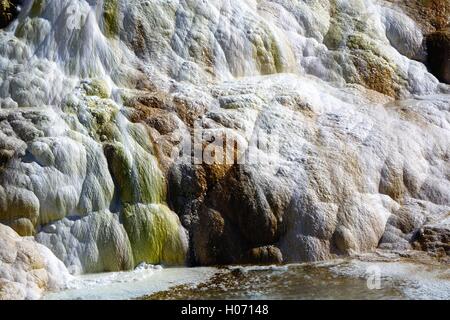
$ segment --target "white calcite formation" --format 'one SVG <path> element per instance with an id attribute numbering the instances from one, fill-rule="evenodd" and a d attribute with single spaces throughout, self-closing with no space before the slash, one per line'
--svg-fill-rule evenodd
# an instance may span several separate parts
<path id="1" fill-rule="evenodd" d="M 40 297 L 45 290 L 57 290 L 63 288 L 71 278 L 63 263 L 55 257 L 49 249 L 42 245 L 37 243 L 32 239 L 20 237 L 15 231 L 8 227 L 0 224 L 0 300 L 7 299 L 36 299 Z"/>
<path id="2" fill-rule="evenodd" d="M 428 72 L 423 62 L 426 55 L 421 27 L 395 6 L 373 0 L 328 1 L 316 0 L 169 0 L 23 0 L 21 15 L 0 33 L 0 222 L 48 247 L 74 273 L 128 270 L 143 262 L 157 264 L 267 262 L 311 261 L 329 258 L 333 255 L 373 250 L 380 245 L 390 248 L 411 248 L 417 230 L 430 221 L 444 219 L 450 211 L 450 89 Z M 191 142 L 197 122 L 206 136 L 232 135 L 243 149 L 242 155 L 256 155 L 260 161 L 238 165 L 193 163 L 183 146 Z M 276 149 L 250 144 L 257 132 L 276 142 Z"/>

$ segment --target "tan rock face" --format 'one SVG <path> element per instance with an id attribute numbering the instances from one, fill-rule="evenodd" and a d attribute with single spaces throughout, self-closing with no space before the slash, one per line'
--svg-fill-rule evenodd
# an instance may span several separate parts
<path id="1" fill-rule="evenodd" d="M 53 255 L 50 250 L 28 238 L 22 238 L 15 232 L 10 227 L 0 224 L 0 300 L 33 299 L 38 299 L 45 290 L 53 290 L 62 288 L 69 277 L 68 273 L 62 262 Z"/>
<path id="2" fill-rule="evenodd" d="M 408 15 L 420 25 L 424 33 L 428 33 L 445 28 L 450 21 L 450 1 L 446 0 L 387 0 L 403 9 Z"/>

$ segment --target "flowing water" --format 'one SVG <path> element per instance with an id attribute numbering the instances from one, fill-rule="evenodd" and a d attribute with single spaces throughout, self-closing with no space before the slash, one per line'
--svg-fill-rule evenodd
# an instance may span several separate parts
<path id="1" fill-rule="evenodd" d="M 415 248 L 410 242 L 425 225 L 445 233 L 449 226 L 450 198 L 450 86 L 440 82 L 425 66 L 424 36 L 419 25 L 396 6 L 381 0 L 330 1 L 326 0 L 22 0 L 20 15 L 0 32 L 0 225 L 7 225 L 23 237 L 49 248 L 41 253 L 50 281 L 44 285 L 29 275 L 29 258 L 19 263 L 0 254 L 0 281 L 14 288 L 18 298 L 38 298 L 43 288 L 64 288 L 66 274 L 91 274 L 72 278 L 65 291 L 49 294 L 46 298 L 94 299 L 171 298 L 440 298 L 449 299 L 448 268 L 407 261 L 392 261 L 381 264 L 382 286 L 380 290 L 367 290 L 366 261 L 352 260 L 284 267 L 184 268 L 134 268 L 143 261 L 150 265 L 183 266 L 190 255 L 199 264 L 323 261 L 340 254 L 371 251 L 378 247 L 400 250 Z M 218 156 L 209 164 L 206 157 L 226 151 L 210 143 L 222 137 L 239 142 L 237 155 L 258 160 L 232 167 Z M 12 253 L 21 241 L 6 231 L 0 234 L 0 250 Z M 189 146 L 198 134 L 206 140 L 199 142 L 201 166 Z M 432 247 L 447 248 L 447 243 L 433 240 Z"/>
<path id="2" fill-rule="evenodd" d="M 165 268 L 156 267 L 141 269 L 129 272 L 80 276 L 72 281 L 68 290 L 48 294 L 45 299 L 201 299 L 335 299 L 441 299 L 446 300 L 450 299 L 450 272 L 448 265 L 401 259 L 341 259 L 327 262 L 281 266 L 235 266 L 223 268 Z"/>

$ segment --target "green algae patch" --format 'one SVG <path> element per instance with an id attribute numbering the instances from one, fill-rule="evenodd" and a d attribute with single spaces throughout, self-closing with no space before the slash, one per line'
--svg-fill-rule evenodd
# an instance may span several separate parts
<path id="1" fill-rule="evenodd" d="M 135 263 L 142 263 L 172 265 L 184 265 L 186 260 L 187 248 L 187 241 L 186 236 L 177 215 L 164 205 L 159 204 L 143 205 L 126 205 L 123 212 L 123 222 L 131 243 Z"/>
<path id="2" fill-rule="evenodd" d="M 259 23 L 253 30 L 247 30 L 247 35 L 248 41 L 253 45 L 253 59 L 260 74 L 265 75 L 275 74 L 284 72 L 288 68 L 286 61 L 287 57 L 283 55 L 283 48 L 281 48 L 282 44 L 274 30 L 271 30 L 269 26 L 263 23 Z"/>
<path id="3" fill-rule="evenodd" d="M 105 142 L 120 141 L 122 136 L 116 122 L 119 111 L 119 107 L 111 100 L 99 97 L 99 95 L 106 96 L 106 94 L 102 94 L 103 89 L 98 89 L 102 86 L 93 86 L 90 84 L 83 84 L 83 88 L 87 94 L 77 101 L 67 101 L 63 108 L 64 112 L 77 118 L 80 124 L 88 130 L 90 137 L 100 142 Z M 73 122 L 72 124 L 76 130 L 77 124 Z"/>
<path id="4" fill-rule="evenodd" d="M 98 229 L 97 240 L 96 242 L 99 253 L 100 264 L 102 267 L 102 271 L 111 272 L 126 270 L 130 270 L 134 268 L 134 262 L 132 250 L 127 234 L 123 226 L 119 222 L 115 220 L 111 214 L 96 214 L 99 220 Z"/>
<path id="5" fill-rule="evenodd" d="M 282 58 L 281 53 L 281 51 L 277 42 L 273 39 L 271 43 L 271 52 L 273 59 L 274 63 L 277 73 L 282 73 L 284 70 Z"/>
<path id="6" fill-rule="evenodd" d="M 34 1 L 29 14 L 31 18 L 39 16 L 42 12 L 46 4 L 47 0 L 34 0 Z"/>
<path id="7" fill-rule="evenodd" d="M 140 192 L 139 202 L 146 203 L 155 203 L 163 201 L 165 197 L 165 180 L 156 160 L 152 155 L 144 151 L 138 151 L 135 155 L 135 160 L 133 169 L 135 180 L 139 182 Z"/>
<path id="8" fill-rule="evenodd" d="M 109 143 L 104 146 L 105 155 L 108 161 L 109 169 L 111 173 L 119 192 L 120 200 L 123 204 L 138 203 L 155 203 L 159 202 L 164 198 L 165 192 L 165 182 L 156 160 L 152 155 L 146 152 L 141 149 L 134 152 L 129 151 L 122 143 Z"/>
<path id="9" fill-rule="evenodd" d="M 274 37 L 270 36 L 266 38 L 256 37 L 253 42 L 254 46 L 254 58 L 256 61 L 259 70 L 261 74 L 266 75 L 279 73 L 283 72 L 283 64 L 280 49 Z"/>
<path id="10" fill-rule="evenodd" d="M 401 81 L 395 66 L 389 63 L 389 59 L 383 55 L 377 47 L 370 39 L 362 35 L 356 34 L 348 37 L 347 46 L 350 50 L 351 54 L 350 58 L 357 71 L 359 78 L 357 82 L 362 84 L 366 87 L 392 97 L 398 97 L 400 93 L 400 87 L 398 82 Z"/>
<path id="11" fill-rule="evenodd" d="M 87 95 L 90 96 L 96 96 L 105 99 L 109 98 L 110 94 L 110 89 L 106 81 L 99 79 L 94 79 L 89 83 L 84 85 L 83 87 L 85 90 Z"/>
<path id="12" fill-rule="evenodd" d="M 324 43 L 327 47 L 328 49 L 332 50 L 336 50 L 344 46 L 345 44 L 345 35 L 344 31 L 339 24 L 335 23 L 330 27 L 330 28 L 324 39 Z"/>
<path id="13" fill-rule="evenodd" d="M 135 184 L 133 180 L 133 160 L 131 155 L 120 142 L 114 144 L 105 144 L 104 148 L 104 152 L 108 162 L 110 172 L 112 176 L 119 193 L 121 201 L 125 203 L 131 203 L 137 197 L 135 188 Z"/>
<path id="14" fill-rule="evenodd" d="M 147 127 L 141 123 L 130 123 L 127 128 L 129 134 L 138 145 L 141 148 L 146 151 L 147 151 L 153 155 L 155 155 L 156 152 L 152 141 L 150 137 L 151 137 Z"/>
<path id="15" fill-rule="evenodd" d="M 118 110 L 114 105 L 109 103 L 105 101 L 89 101 L 88 106 L 90 117 L 89 127 L 91 136 L 93 137 L 98 141 L 104 142 L 109 141 L 115 141 L 119 139 L 121 135 L 119 130 L 115 122 L 117 116 Z"/>
<path id="16" fill-rule="evenodd" d="M 10 221 L 6 221 L 0 220 L 0 223 L 7 225 L 17 232 L 20 236 L 24 237 L 29 236 L 33 236 L 36 234 L 35 227 L 31 220 L 27 218 L 21 218 L 14 220 Z"/>
<path id="17" fill-rule="evenodd" d="M 40 204 L 36 196 L 29 190 L 14 187 L 4 188 L 0 185 L 0 223 L 5 224 L 11 227 L 21 236 L 31 236 L 35 234 L 35 227 L 38 221 L 39 216 Z"/>
<path id="18" fill-rule="evenodd" d="M 104 31 L 105 35 L 110 38 L 116 36 L 119 32 L 119 7 L 118 0 L 104 0 L 103 7 L 103 13 Z"/>
<path id="19" fill-rule="evenodd" d="M 367 36 L 361 33 L 357 33 L 355 34 L 349 35 L 347 39 L 347 47 L 351 50 L 361 50 L 370 52 L 384 60 L 388 61 L 389 59 L 390 58 L 384 56 L 383 54 L 377 46 L 377 44 L 373 42 L 374 41 Z"/>
<path id="20" fill-rule="evenodd" d="M 361 51 L 360 52 L 354 53 L 351 58 L 353 63 L 357 70 L 360 78 L 359 82 L 368 88 L 390 96 L 395 97 L 398 95 L 398 88 L 397 88 L 394 80 L 395 74 L 392 68 L 385 64 L 383 60 L 369 52 Z"/>

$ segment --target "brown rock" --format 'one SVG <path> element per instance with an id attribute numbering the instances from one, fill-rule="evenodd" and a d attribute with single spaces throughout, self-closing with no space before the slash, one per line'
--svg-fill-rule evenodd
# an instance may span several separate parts
<path id="1" fill-rule="evenodd" d="M 420 231 L 417 241 L 421 249 L 428 252 L 432 252 L 440 256 L 450 256 L 450 227 L 443 225 L 434 225 L 432 226 L 424 226 Z"/>
<path id="2" fill-rule="evenodd" d="M 450 0 L 387 0 L 398 6 L 412 19 L 421 26 L 424 33 L 429 33 L 446 27 L 449 22 L 450 12 Z"/>
<path id="3" fill-rule="evenodd" d="M 267 264 L 279 264 L 283 263 L 283 257 L 280 249 L 274 246 L 262 246 L 264 247 L 255 248 L 251 249 L 248 253 L 248 263 Z"/>
<path id="4" fill-rule="evenodd" d="M 195 262 L 201 265 L 221 265 L 237 263 L 242 261 L 243 246 L 245 242 L 239 235 L 235 227 L 231 224 L 229 220 L 224 219 L 220 213 L 214 210 L 206 209 L 200 212 L 198 220 L 194 225 L 192 229 L 193 237 L 193 245 Z"/>
<path id="5" fill-rule="evenodd" d="M 282 195 L 270 193 L 255 184 L 252 176 L 252 172 L 238 166 L 233 166 L 221 180 L 211 188 L 206 200 L 206 206 L 219 211 L 238 227 L 243 236 L 251 247 L 257 247 L 275 243 L 280 238 L 282 216 L 287 203 L 288 199 L 282 199 Z M 208 173 L 208 177 L 213 176 Z"/>
<path id="6" fill-rule="evenodd" d="M 169 197 L 171 205 L 179 214 L 184 225 L 190 232 L 192 237 L 193 262 L 202 265 L 248 263 L 281 263 L 282 257 L 280 250 L 274 246 L 284 232 L 283 216 L 290 199 L 283 193 L 276 189 L 270 190 L 259 187 L 253 182 L 252 172 L 239 166 L 216 165 L 192 166 L 185 165 L 173 169 L 169 181 Z"/>

